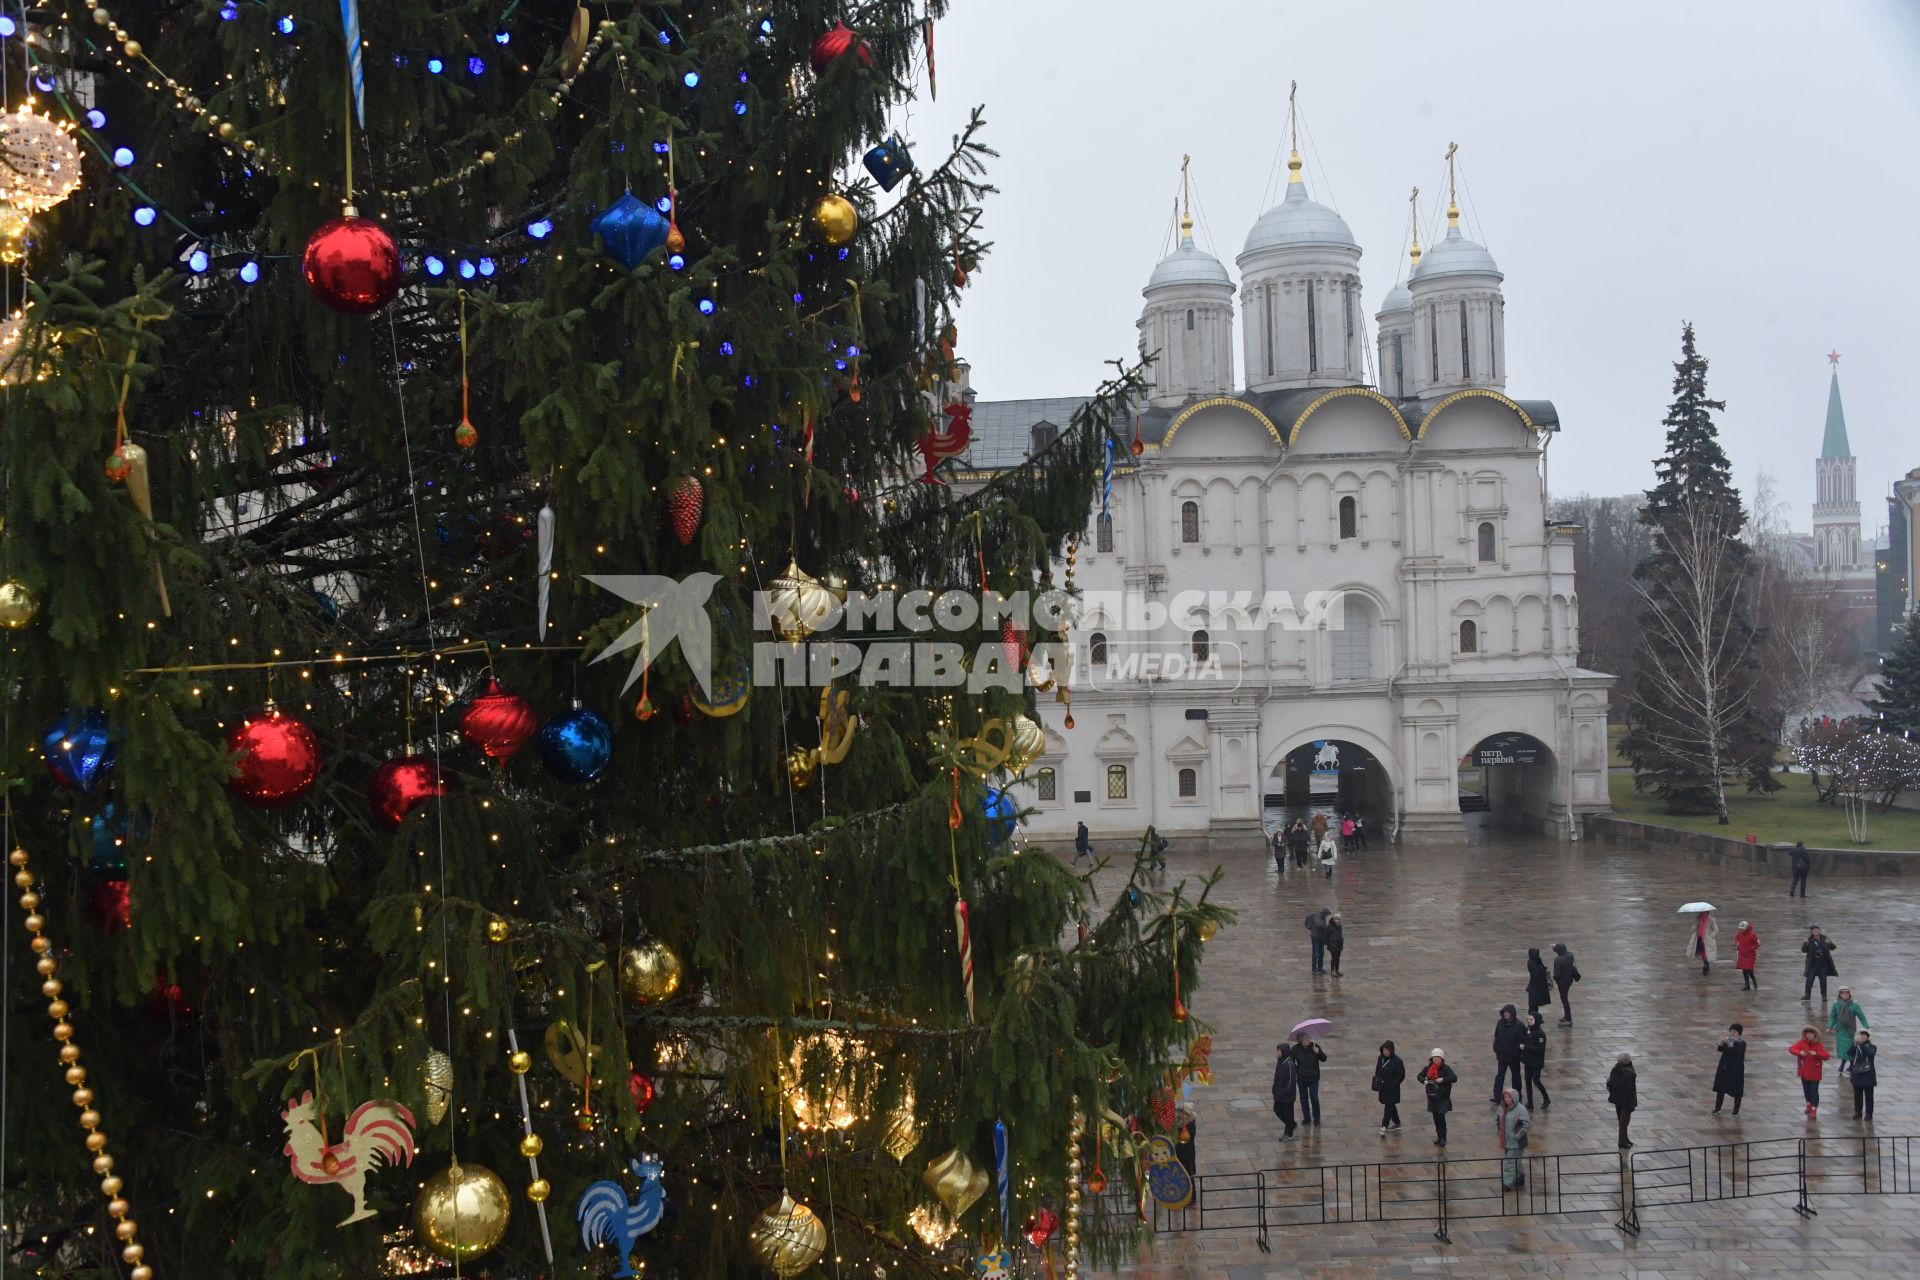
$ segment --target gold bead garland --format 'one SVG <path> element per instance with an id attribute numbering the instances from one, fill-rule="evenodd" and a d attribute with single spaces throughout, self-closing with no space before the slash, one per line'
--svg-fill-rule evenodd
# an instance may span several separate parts
<path id="1" fill-rule="evenodd" d="M 1067 1280 L 1077 1280 L 1080 1236 L 1081 1172 L 1080 1148 L 1085 1128 L 1085 1119 L 1080 1107 L 1078 1096 L 1074 1095 L 1071 1102 L 1072 1115 L 1067 1153 L 1069 1169 L 1065 1196 L 1064 1249 L 1065 1253 L 1064 1274 Z"/>
<path id="2" fill-rule="evenodd" d="M 95 1094 L 87 1084 L 87 1069 L 80 1064 L 81 1050 L 73 1039 L 75 1031 L 68 1019 L 71 1009 L 63 997 L 64 987 L 58 976 L 58 962 L 51 953 L 54 945 L 43 932 L 46 921 L 39 911 L 41 899 L 34 889 L 35 877 L 29 867 L 29 855 L 23 847 L 14 848 L 8 860 L 15 867 L 14 882 L 21 891 L 19 904 L 26 913 L 24 923 L 31 936 L 29 946 L 36 956 L 36 969 L 43 979 L 41 991 L 49 999 L 48 1014 L 54 1020 L 53 1037 L 60 1042 L 58 1058 L 65 1068 L 64 1079 L 73 1088 L 72 1101 L 79 1110 L 79 1123 L 87 1132 L 84 1145 L 92 1155 L 92 1170 L 101 1178 L 100 1190 L 107 1199 L 107 1211 L 116 1223 L 114 1235 L 121 1244 L 121 1258 L 129 1267 L 129 1280 L 153 1280 L 153 1268 L 144 1262 L 144 1247 L 136 1240 L 138 1226 L 124 1193 L 124 1181 L 114 1172 L 115 1160 L 107 1151 L 108 1136 L 100 1127 L 103 1117 L 94 1106 Z"/>

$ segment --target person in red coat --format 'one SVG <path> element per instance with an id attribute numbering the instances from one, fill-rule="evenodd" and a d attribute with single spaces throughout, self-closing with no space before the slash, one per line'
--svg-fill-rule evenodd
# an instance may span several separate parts
<path id="1" fill-rule="evenodd" d="M 1831 1056 L 1816 1027 L 1803 1027 L 1802 1038 L 1791 1046 L 1788 1051 L 1797 1059 L 1797 1072 L 1806 1102 L 1806 1114 L 1809 1119 L 1816 1119 L 1820 1099 L 1819 1088 L 1823 1073 L 1823 1064 Z"/>
<path id="2" fill-rule="evenodd" d="M 1760 943 L 1757 933 L 1748 921 L 1742 920 L 1735 936 L 1736 964 L 1743 977 L 1743 990 L 1758 990 L 1758 985 L 1755 970 L 1756 958 Z"/>

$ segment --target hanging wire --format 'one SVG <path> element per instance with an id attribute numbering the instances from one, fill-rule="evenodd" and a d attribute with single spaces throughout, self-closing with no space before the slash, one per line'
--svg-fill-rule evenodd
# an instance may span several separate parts
<path id="1" fill-rule="evenodd" d="M 1308 143 L 1308 148 L 1313 160 L 1313 167 L 1325 192 L 1324 203 L 1338 212 L 1339 203 L 1333 191 L 1328 169 L 1320 158 L 1303 110 L 1298 110 L 1297 114 L 1301 131 Z"/>
<path id="2" fill-rule="evenodd" d="M 1483 224 L 1477 215 L 1477 208 L 1474 204 L 1463 166 L 1456 155 L 1455 165 L 1461 191 L 1465 197 L 1463 204 L 1465 211 L 1471 214 L 1471 226 L 1475 239 L 1484 247 L 1491 249 Z"/>
<path id="3" fill-rule="evenodd" d="M 1209 249 L 1217 256 L 1220 245 L 1220 241 L 1213 234 L 1197 182 L 1189 173 L 1189 180 L 1192 190 L 1192 202 L 1197 215 L 1196 220 L 1204 231 Z"/>

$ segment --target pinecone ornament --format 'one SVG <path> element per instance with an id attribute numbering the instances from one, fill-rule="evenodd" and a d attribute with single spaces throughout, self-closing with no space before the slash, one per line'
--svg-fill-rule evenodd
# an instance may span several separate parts
<path id="1" fill-rule="evenodd" d="M 704 490 L 699 478 L 689 475 L 680 477 L 671 483 L 667 496 L 667 508 L 675 537 L 682 546 L 690 546 L 696 536 L 704 510 Z"/>

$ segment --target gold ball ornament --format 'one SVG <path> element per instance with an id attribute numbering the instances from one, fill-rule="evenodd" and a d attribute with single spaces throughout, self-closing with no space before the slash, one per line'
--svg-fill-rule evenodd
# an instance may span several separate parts
<path id="1" fill-rule="evenodd" d="M 1195 930 L 1198 940 L 1203 943 L 1212 941 L 1218 932 L 1218 922 L 1211 920 L 1206 920 L 1197 925 Z"/>
<path id="2" fill-rule="evenodd" d="M 29 625 L 37 615 L 39 608 L 39 601 L 31 589 L 17 579 L 9 579 L 0 584 L 0 625 L 10 630 L 19 630 Z"/>
<path id="3" fill-rule="evenodd" d="M 517 1075 L 525 1075 L 532 1067 L 532 1056 L 527 1050 L 516 1050 L 509 1055 L 508 1063 L 510 1071 Z"/>
<path id="4" fill-rule="evenodd" d="M 544 1148 L 543 1139 L 537 1134 L 530 1133 L 523 1136 L 518 1146 L 519 1153 L 526 1158 L 531 1159 L 540 1155 Z"/>
<path id="5" fill-rule="evenodd" d="M 552 1189 L 549 1180 L 542 1178 L 534 1179 L 528 1186 L 526 1193 L 529 1200 L 534 1203 L 539 1204 L 543 1203 L 550 1197 Z"/>
<path id="6" fill-rule="evenodd" d="M 414 1225 L 421 1240 L 430 1251 L 443 1258 L 465 1260 L 480 1257 L 497 1246 L 506 1233 L 511 1217 L 511 1196 L 503 1181 L 488 1168 L 473 1164 L 455 1164 L 429 1178 L 420 1191 L 414 1206 Z"/>
<path id="7" fill-rule="evenodd" d="M 824 1224 L 812 1210 L 783 1191 L 782 1200 L 762 1213 L 749 1233 L 749 1247 L 756 1261 L 780 1277 L 794 1277 L 803 1273 L 823 1256 L 827 1242 L 827 1232 Z"/>
<path id="8" fill-rule="evenodd" d="M 681 960 L 671 947 L 658 939 L 623 950 L 619 964 L 619 984 L 622 994 L 630 1003 L 641 1005 L 665 1000 L 677 992 L 681 984 L 683 973 Z"/>
<path id="9" fill-rule="evenodd" d="M 923 1175 L 923 1181 L 956 1220 L 961 1217 L 986 1193 L 990 1177 L 958 1147 L 931 1161 Z"/>
<path id="10" fill-rule="evenodd" d="M 786 763 L 791 783 L 795 790 L 805 790 L 812 784 L 819 764 L 819 754 L 817 749 L 805 748 L 796 748 L 788 753 Z"/>
<path id="11" fill-rule="evenodd" d="M 1023 775 L 1045 752 L 1047 745 L 1044 729 L 1027 715 L 1018 715 L 1013 721 L 1010 739 L 1010 748 L 1006 762 L 1007 767 L 1014 776 Z"/>
<path id="12" fill-rule="evenodd" d="M 857 211 L 851 202 L 837 193 L 830 193 L 818 199 L 809 215 L 809 222 L 816 235 L 827 245 L 835 247 L 845 245 L 853 239 L 858 227 Z"/>
<path id="13" fill-rule="evenodd" d="M 783 641 L 798 642 L 826 627 L 839 602 L 831 590 L 791 560 L 786 569 L 769 584 L 768 597 L 769 620 L 775 632 Z"/>
<path id="14" fill-rule="evenodd" d="M 511 926 L 509 921 L 500 917 L 493 917 L 488 920 L 486 927 L 486 936 L 489 942 L 496 943 L 503 943 L 509 940 L 511 933 Z"/>

